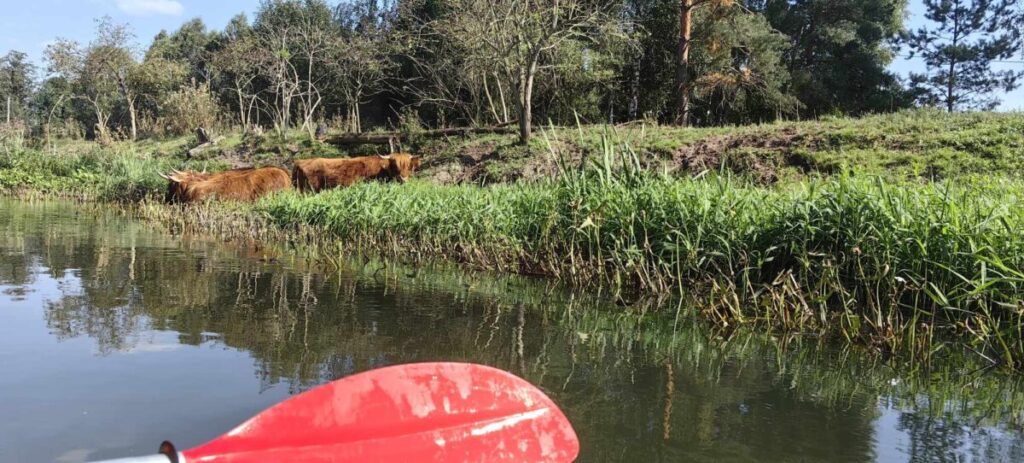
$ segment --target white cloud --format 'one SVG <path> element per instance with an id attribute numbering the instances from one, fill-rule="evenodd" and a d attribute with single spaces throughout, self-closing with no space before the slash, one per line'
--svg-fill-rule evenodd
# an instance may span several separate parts
<path id="1" fill-rule="evenodd" d="M 116 0 L 116 4 L 121 11 L 131 15 L 147 16 L 154 15 L 161 15 L 180 16 L 184 10 L 183 6 L 179 1 L 173 0 Z"/>

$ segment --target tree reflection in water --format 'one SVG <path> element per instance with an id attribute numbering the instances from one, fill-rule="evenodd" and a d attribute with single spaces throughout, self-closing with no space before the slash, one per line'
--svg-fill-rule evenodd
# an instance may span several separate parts
<path id="1" fill-rule="evenodd" d="M 552 395 L 578 428 L 584 449 L 582 461 L 870 461 L 894 453 L 919 461 L 1024 460 L 1020 429 L 1024 401 L 1016 378 L 978 372 L 970 358 L 951 355 L 948 368 L 897 372 L 873 358 L 806 339 L 776 339 L 743 329 L 724 336 L 684 316 L 674 331 L 674 308 L 606 306 L 598 298 L 518 277 L 499 278 L 443 268 L 412 268 L 361 258 L 340 269 L 325 269 L 292 253 L 280 253 L 254 245 L 225 244 L 206 239 L 168 235 L 105 210 L 78 212 L 82 208 L 59 203 L 7 203 L 0 211 L 0 284 L 7 290 L 32 290 L 37 273 L 45 273 L 64 282 L 45 308 L 48 327 L 57 339 L 92 338 L 103 356 L 128 351 L 149 331 L 174 332 L 183 346 L 216 345 L 247 352 L 255 361 L 254 371 L 266 388 L 283 382 L 295 393 L 332 379 L 391 364 L 440 360 L 469 361 L 496 366 L 526 377 Z M 891 439 L 878 433 L 901 433 L 905 448 L 879 448 Z M 898 415 L 897 426 L 886 428 L 879 417 L 891 411 Z"/>

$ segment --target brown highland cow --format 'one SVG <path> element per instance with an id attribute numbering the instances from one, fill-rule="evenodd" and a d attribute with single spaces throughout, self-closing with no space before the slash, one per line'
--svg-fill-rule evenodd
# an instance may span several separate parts
<path id="1" fill-rule="evenodd" d="M 395 154 L 388 156 L 374 156 L 342 159 L 326 158 L 309 159 L 296 161 L 292 177 L 295 187 L 303 192 L 318 192 L 328 189 L 350 186 L 357 182 L 368 179 L 391 180 L 405 183 L 421 165 L 421 158 L 407 154 Z"/>
<path id="2" fill-rule="evenodd" d="M 291 182 L 287 171 L 276 166 L 256 169 L 240 169 L 210 174 L 206 173 L 173 171 L 170 175 L 160 175 L 170 182 L 165 200 L 170 203 L 189 203 L 205 201 L 210 199 L 244 201 L 252 201 L 276 191 L 291 189 Z"/>

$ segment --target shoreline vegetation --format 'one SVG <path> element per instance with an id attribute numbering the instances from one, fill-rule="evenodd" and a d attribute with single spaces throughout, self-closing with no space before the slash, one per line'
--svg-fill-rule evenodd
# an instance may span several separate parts
<path id="1" fill-rule="evenodd" d="M 718 389 L 754 384 L 785 389 L 799 399 L 832 407 L 861 407 L 871 414 L 879 404 L 899 404 L 900 409 L 976 426 L 1018 429 L 1024 421 L 1024 379 L 1012 371 L 990 371 L 983 360 L 964 348 L 927 364 L 895 365 L 855 345 L 837 345 L 824 337 L 776 334 L 751 326 L 729 329 L 705 322 L 696 314 L 679 315 L 657 307 L 665 301 L 642 301 L 624 311 L 596 292 L 575 292 L 553 280 L 474 271 L 465 267 L 437 261 L 406 264 L 366 255 L 339 256 L 336 271 L 325 271 L 323 260 L 266 243 L 223 243 L 219 236 L 184 236 L 181 243 L 213 267 L 229 266 L 245 255 L 238 271 L 250 278 L 259 275 L 308 280 L 290 301 L 299 302 L 328 279 L 343 288 L 374 287 L 414 307 L 425 291 L 441 299 L 446 311 L 437 317 L 483 310 L 470 329 L 485 347 L 502 341 L 545 336 L 538 349 L 526 349 L 521 370 L 529 380 L 541 383 L 564 364 L 634 371 L 660 368 L 663 375 L 699 379 L 695 387 Z M 245 304 L 251 299 L 229 297 L 226 304 L 214 302 L 220 282 L 201 273 L 186 272 L 184 278 L 147 288 L 189 295 L 180 301 L 163 301 L 133 307 L 132 315 L 163 320 L 188 332 L 203 332 L 210 317 L 207 308 L 216 307 L 220 314 L 213 323 L 223 334 L 219 341 L 231 349 L 252 349 L 265 376 L 289 382 L 290 387 L 309 388 L 321 383 L 321 370 L 302 366 L 323 363 L 337 347 L 337 338 L 321 327 L 343 315 L 319 300 L 316 306 L 332 310 L 298 310 L 288 315 L 251 318 L 252 314 L 231 304 Z M 124 211 L 97 204 L 97 212 L 85 220 L 106 223 Z M 91 333 L 104 349 L 119 349 L 128 337 L 114 336 Z M 42 243 L 40 252 L 64 255 L 76 251 L 59 242 Z M 38 215 L 27 215 L 6 225 L 15 232 L 38 220 Z M 280 336 L 308 323 L 315 325 L 310 336 Z M 283 356 L 278 342 L 301 345 L 296 354 Z M 105 235 L 97 245 L 116 245 L 121 235 Z M 247 277 L 238 287 L 251 291 Z M 155 207 L 147 210 L 155 214 L 167 212 Z M 725 395 L 727 404 L 734 405 L 733 396 Z M 571 360 L 560 355 L 571 351 Z M 60 226 L 76 227 L 71 221 Z"/>
<path id="2" fill-rule="evenodd" d="M 184 158 L 186 141 L 145 142 L 76 151 L 72 144 L 41 149 L 18 145 L 0 157 L 0 191 L 57 195 L 125 204 L 136 214 L 178 229 L 291 244 L 320 244 L 325 258 L 343 251 L 371 252 L 398 258 L 450 260 L 477 268 L 553 277 L 572 284 L 605 288 L 624 309 L 646 296 L 684 295 L 703 319 L 731 330 L 740 325 L 768 327 L 778 332 L 814 334 L 865 345 L 884 354 L 924 361 L 945 351 L 965 349 L 989 364 L 1015 369 L 1024 368 L 1024 179 L 1024 115 L 980 113 L 952 115 L 920 111 L 864 118 L 709 129 L 592 126 L 547 130 L 529 147 L 519 147 L 512 136 L 473 136 L 413 146 L 426 160 L 422 178 L 407 185 L 368 183 L 311 196 L 281 193 L 252 204 L 209 204 L 185 209 L 158 204 L 167 185 L 156 174 L 174 168 L 222 169 L 237 165 L 237 153 L 219 152 L 204 160 Z M 295 149 L 276 150 L 271 139 L 245 157 L 250 164 L 289 162 L 291 158 L 362 153 L 360 147 L 346 152 L 308 142 Z M 487 171 L 478 177 L 456 175 L 453 166 Z"/>

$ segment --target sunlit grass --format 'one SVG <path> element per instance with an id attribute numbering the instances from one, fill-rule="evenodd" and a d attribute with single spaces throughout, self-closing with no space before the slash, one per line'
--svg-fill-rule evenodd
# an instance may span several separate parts
<path id="1" fill-rule="evenodd" d="M 1021 335 L 1024 288 L 1024 237 L 1018 232 L 1024 224 L 1024 182 L 1006 179 L 923 183 L 885 181 L 871 176 L 845 176 L 799 182 L 772 190 L 717 176 L 684 181 L 640 170 L 628 149 L 608 143 L 604 160 L 583 171 L 568 170 L 557 180 L 489 187 L 444 187 L 423 183 L 400 186 L 371 183 L 314 196 L 279 195 L 264 200 L 255 207 L 279 227 L 310 226 L 353 248 L 381 248 L 395 254 L 440 256 L 488 268 L 550 275 L 579 284 L 601 283 L 626 293 L 694 293 L 705 302 L 704 315 L 722 324 L 755 322 L 791 331 L 827 331 L 886 350 L 909 351 L 926 356 L 953 338 L 967 341 L 994 363 L 1017 365 L 1024 359 L 1024 339 Z"/>
<path id="2" fill-rule="evenodd" d="M 537 137 L 550 151 L 541 155 L 560 161 L 560 175 L 538 181 L 487 186 L 442 186 L 419 180 L 406 185 L 367 183 L 314 196 L 279 194 L 252 205 L 208 206 L 182 209 L 148 205 L 146 215 L 177 226 L 251 237 L 334 244 L 392 256 L 443 258 L 487 269 L 550 276 L 579 285 L 608 288 L 622 302 L 646 294 L 688 294 L 698 299 L 700 315 L 720 325 L 757 324 L 783 331 L 824 333 L 889 352 L 901 352 L 925 359 L 952 343 L 964 344 L 994 364 L 1024 367 L 1024 204 L 1024 182 L 1018 174 L 1024 116 L 1016 115 L 945 115 L 917 112 L 852 120 L 841 119 L 729 129 L 607 128 L 556 129 Z M 72 153 L 32 151 L 0 159 L 0 189 L 76 195 L 111 201 L 158 199 L 165 185 L 156 173 L 175 167 L 203 168 L 206 164 L 139 152 L 93 150 Z M 835 163 L 834 174 L 791 177 L 776 185 L 757 184 L 723 169 L 690 179 L 646 169 L 652 139 L 686 144 L 703 136 L 740 132 L 767 133 L 792 127 L 815 140 L 814 164 Z M 590 162 L 582 169 L 573 156 L 583 146 Z M 921 175 L 902 175 L 904 167 Z"/>

